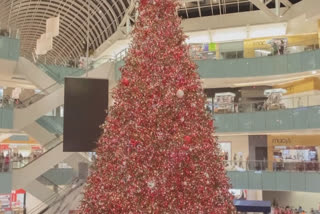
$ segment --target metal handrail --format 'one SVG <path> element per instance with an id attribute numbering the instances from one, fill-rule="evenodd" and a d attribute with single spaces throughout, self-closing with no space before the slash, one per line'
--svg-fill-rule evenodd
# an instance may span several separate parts
<path id="1" fill-rule="evenodd" d="M 34 103 L 38 101 L 47 95 L 51 94 L 52 93 L 58 89 L 64 86 L 58 82 L 57 82 L 55 83 L 44 89 L 43 89 L 38 93 L 31 96 L 27 98 L 22 101 L 20 101 L 20 103 L 15 105 L 16 108 L 25 108 Z M 51 69 L 42 63 L 41 65 L 46 67 L 47 69 Z M 92 71 L 90 70 L 86 71 L 84 71 L 84 75 L 87 72 Z M 55 73 L 53 72 L 52 72 L 53 74 Z M 74 75 L 76 73 L 75 71 Z M 56 78 L 59 79 L 59 77 Z"/>
<path id="2" fill-rule="evenodd" d="M 55 202 L 57 198 L 66 196 L 63 194 L 69 192 L 69 190 L 75 189 L 80 186 L 83 185 L 83 181 L 79 183 L 79 177 L 75 178 L 64 188 L 60 188 L 62 189 L 56 193 L 53 194 L 33 208 L 29 211 L 27 212 L 31 214 L 33 213 L 37 214 L 42 212 L 47 209 Z M 73 185 L 78 184 L 75 186 Z"/>
<path id="3" fill-rule="evenodd" d="M 52 93 L 58 89 L 64 86 L 58 83 L 55 83 L 42 90 L 38 93 L 31 96 L 21 101 L 20 102 L 20 103 L 15 105 L 15 108 L 25 108 L 38 101 L 44 97 Z"/>

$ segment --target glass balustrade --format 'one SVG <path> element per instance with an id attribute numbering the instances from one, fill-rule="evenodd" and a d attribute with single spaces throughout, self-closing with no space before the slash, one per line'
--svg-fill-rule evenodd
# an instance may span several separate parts
<path id="1" fill-rule="evenodd" d="M 63 117 L 57 116 L 43 116 L 38 119 L 37 118 L 37 123 L 43 127 L 48 131 L 51 133 L 61 135 L 63 134 Z"/>
<path id="2" fill-rule="evenodd" d="M 226 170 L 229 171 L 287 171 L 308 172 L 319 172 L 320 170 L 320 162 L 316 161 L 298 161 L 300 160 L 292 161 L 284 161 L 280 160 L 278 161 L 256 160 L 242 161 L 244 160 L 228 160 L 223 162 Z"/>
<path id="3" fill-rule="evenodd" d="M 274 98 L 275 97 L 262 97 L 261 99 L 253 101 L 233 102 L 232 101 L 220 102 L 219 104 L 215 103 L 213 98 L 208 98 L 207 103 L 205 107 L 208 112 L 215 114 L 239 113 L 259 112 L 264 111 L 268 111 L 288 109 L 293 109 L 307 107 L 316 106 L 320 106 L 320 94 L 315 94 L 311 95 L 307 95 L 301 96 L 292 95 Z"/>
<path id="4" fill-rule="evenodd" d="M 285 40 L 274 38 L 267 42 L 259 48 L 255 48 L 241 47 L 243 48 L 236 47 L 232 47 L 232 45 L 228 45 L 227 47 L 224 47 L 219 50 L 218 45 L 223 46 L 225 43 L 218 44 L 214 43 L 207 43 L 189 44 L 189 54 L 192 60 L 218 60 L 233 59 L 250 58 L 254 58 L 272 56 L 278 56 L 310 51 L 314 50 L 319 49 L 319 45 L 317 41 L 313 40 L 304 40 L 290 44 Z M 114 56 L 114 61 L 120 61 L 124 59 L 128 52 L 128 48 L 124 49 Z M 210 47 L 214 45 L 214 48 Z"/>

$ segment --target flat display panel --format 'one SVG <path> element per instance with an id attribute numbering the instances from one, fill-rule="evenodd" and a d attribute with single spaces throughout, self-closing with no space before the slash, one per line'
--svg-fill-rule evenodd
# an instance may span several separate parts
<path id="1" fill-rule="evenodd" d="M 96 143 L 102 132 L 100 126 L 105 121 L 106 115 L 106 111 L 108 108 L 108 80 L 102 79 L 78 78 L 65 78 L 64 116 L 64 137 L 63 148 L 64 152 L 88 152 L 93 151 L 96 147 Z"/>

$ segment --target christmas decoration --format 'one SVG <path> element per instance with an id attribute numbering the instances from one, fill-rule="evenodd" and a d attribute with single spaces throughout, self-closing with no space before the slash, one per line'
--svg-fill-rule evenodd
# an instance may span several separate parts
<path id="1" fill-rule="evenodd" d="M 186 143 L 190 143 L 191 141 L 191 137 L 189 136 L 185 136 L 184 139 L 185 144 Z"/>
<path id="2" fill-rule="evenodd" d="M 223 160 L 213 133 L 213 124 L 211 116 L 205 111 L 206 98 L 202 90 L 199 76 L 196 72 L 196 64 L 191 61 L 183 32 L 180 26 L 181 21 L 175 12 L 178 5 L 177 0 L 142 0 L 139 9 L 139 16 L 132 34 L 133 40 L 125 61 L 125 66 L 121 68 L 122 76 L 120 83 L 113 92 L 114 104 L 110 109 L 106 121 L 103 125 L 103 133 L 98 142 L 97 159 L 85 187 L 84 198 L 80 207 L 80 213 L 89 214 L 164 214 L 230 214 L 235 212 L 231 195 L 228 191 L 230 187 L 224 168 Z"/>
<path id="3" fill-rule="evenodd" d="M 176 94 L 176 95 L 178 98 L 182 98 L 184 95 L 184 91 L 180 89 L 179 89 Z"/>
<path id="4" fill-rule="evenodd" d="M 126 86 L 130 85 L 129 84 L 129 80 L 127 78 L 123 78 L 122 80 L 122 84 Z"/>

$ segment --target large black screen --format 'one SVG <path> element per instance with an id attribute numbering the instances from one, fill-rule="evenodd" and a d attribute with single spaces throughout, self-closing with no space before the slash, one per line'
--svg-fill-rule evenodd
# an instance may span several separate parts
<path id="1" fill-rule="evenodd" d="M 108 107 L 108 80 L 102 79 L 69 78 L 65 78 L 64 116 L 64 135 L 63 150 L 66 152 L 86 152 L 93 151 L 96 147 L 96 143 L 102 132 L 100 126 L 105 121 L 106 115 L 106 111 Z"/>

